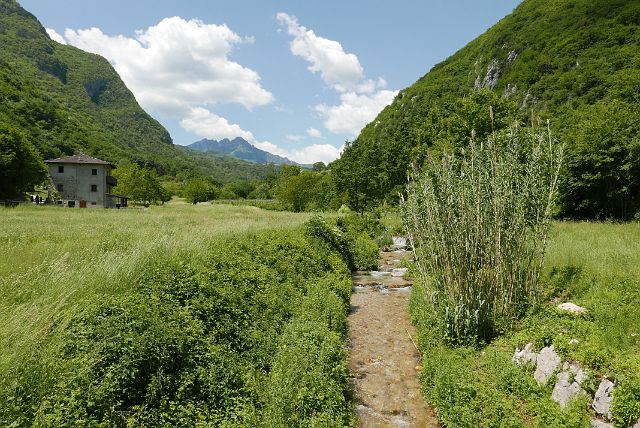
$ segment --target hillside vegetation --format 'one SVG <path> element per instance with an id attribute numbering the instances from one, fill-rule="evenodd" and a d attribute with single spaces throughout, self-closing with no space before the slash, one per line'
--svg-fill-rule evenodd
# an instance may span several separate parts
<path id="1" fill-rule="evenodd" d="M 36 147 L 44 159 L 59 157 L 79 151 L 114 163 L 133 162 L 153 168 L 161 175 L 183 175 L 205 174 L 222 183 L 261 178 L 274 171 L 273 167 L 257 165 L 225 156 L 202 155 L 173 145 L 169 133 L 140 107 L 132 94 L 106 59 L 51 40 L 38 20 L 14 0 L 0 0 L 0 116 L 0 123 L 22 132 Z"/>
<path id="2" fill-rule="evenodd" d="M 421 165 L 425 155 L 463 148 L 472 137 L 481 141 L 494 130 L 502 129 L 516 121 L 523 126 L 546 126 L 546 118 L 550 119 L 552 135 L 567 146 L 567 159 L 561 191 L 561 215 L 585 218 L 632 218 L 640 208 L 640 111 L 637 107 L 640 95 L 640 3 L 626 0 L 525 0 L 514 11 L 472 42 L 438 65 L 414 84 L 400 92 L 392 104 L 383 110 L 346 149 L 341 158 L 333 164 L 339 191 L 347 191 L 352 208 L 374 205 L 385 199 L 397 201 L 397 193 L 403 189 L 411 164 Z"/>

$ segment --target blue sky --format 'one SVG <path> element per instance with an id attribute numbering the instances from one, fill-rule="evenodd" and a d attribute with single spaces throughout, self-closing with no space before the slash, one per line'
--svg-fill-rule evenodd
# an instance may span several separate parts
<path id="1" fill-rule="evenodd" d="M 364 125 L 372 120 L 399 90 L 411 85 L 432 67 L 481 34 L 516 7 L 519 0 L 472 1 L 418 0 L 285 1 L 139 0 L 19 0 L 58 40 L 105 56 L 114 66 L 144 108 L 168 129 L 176 144 L 188 144 L 205 137 L 217 139 L 241 136 L 259 147 L 304 163 L 333 160 L 346 140 L 353 140 Z"/>

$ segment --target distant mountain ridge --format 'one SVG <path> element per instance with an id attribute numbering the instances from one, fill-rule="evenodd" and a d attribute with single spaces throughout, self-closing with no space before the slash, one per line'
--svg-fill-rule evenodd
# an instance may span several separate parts
<path id="1" fill-rule="evenodd" d="M 291 165 L 296 165 L 297 163 L 286 158 L 267 152 L 256 147 L 241 137 L 237 137 L 232 140 L 227 138 L 220 140 L 203 139 L 187 146 L 186 147 L 196 151 L 205 153 L 212 152 L 226 154 L 239 159 L 261 164 L 273 164 L 280 165 L 284 164 Z"/>

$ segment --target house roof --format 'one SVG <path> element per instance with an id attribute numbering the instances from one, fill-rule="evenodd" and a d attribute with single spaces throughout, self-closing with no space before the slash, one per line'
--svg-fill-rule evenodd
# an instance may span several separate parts
<path id="1" fill-rule="evenodd" d="M 46 160 L 45 163 L 51 163 L 58 164 L 56 163 L 77 164 L 97 164 L 115 166 L 111 163 L 83 154 L 77 154 L 79 155 L 67 156 L 50 160 Z"/>

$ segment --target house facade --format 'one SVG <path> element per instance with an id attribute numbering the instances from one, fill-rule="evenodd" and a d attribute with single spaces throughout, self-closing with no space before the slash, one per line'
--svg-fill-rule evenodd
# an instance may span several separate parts
<path id="1" fill-rule="evenodd" d="M 111 171 L 115 168 L 113 164 L 84 154 L 80 154 L 45 161 L 48 167 L 50 181 L 49 190 L 49 201 L 54 190 L 58 192 L 59 198 L 56 203 L 71 208 L 118 208 L 127 206 L 127 196 L 113 194 L 112 190 L 117 184 L 117 180 L 111 175 Z"/>

